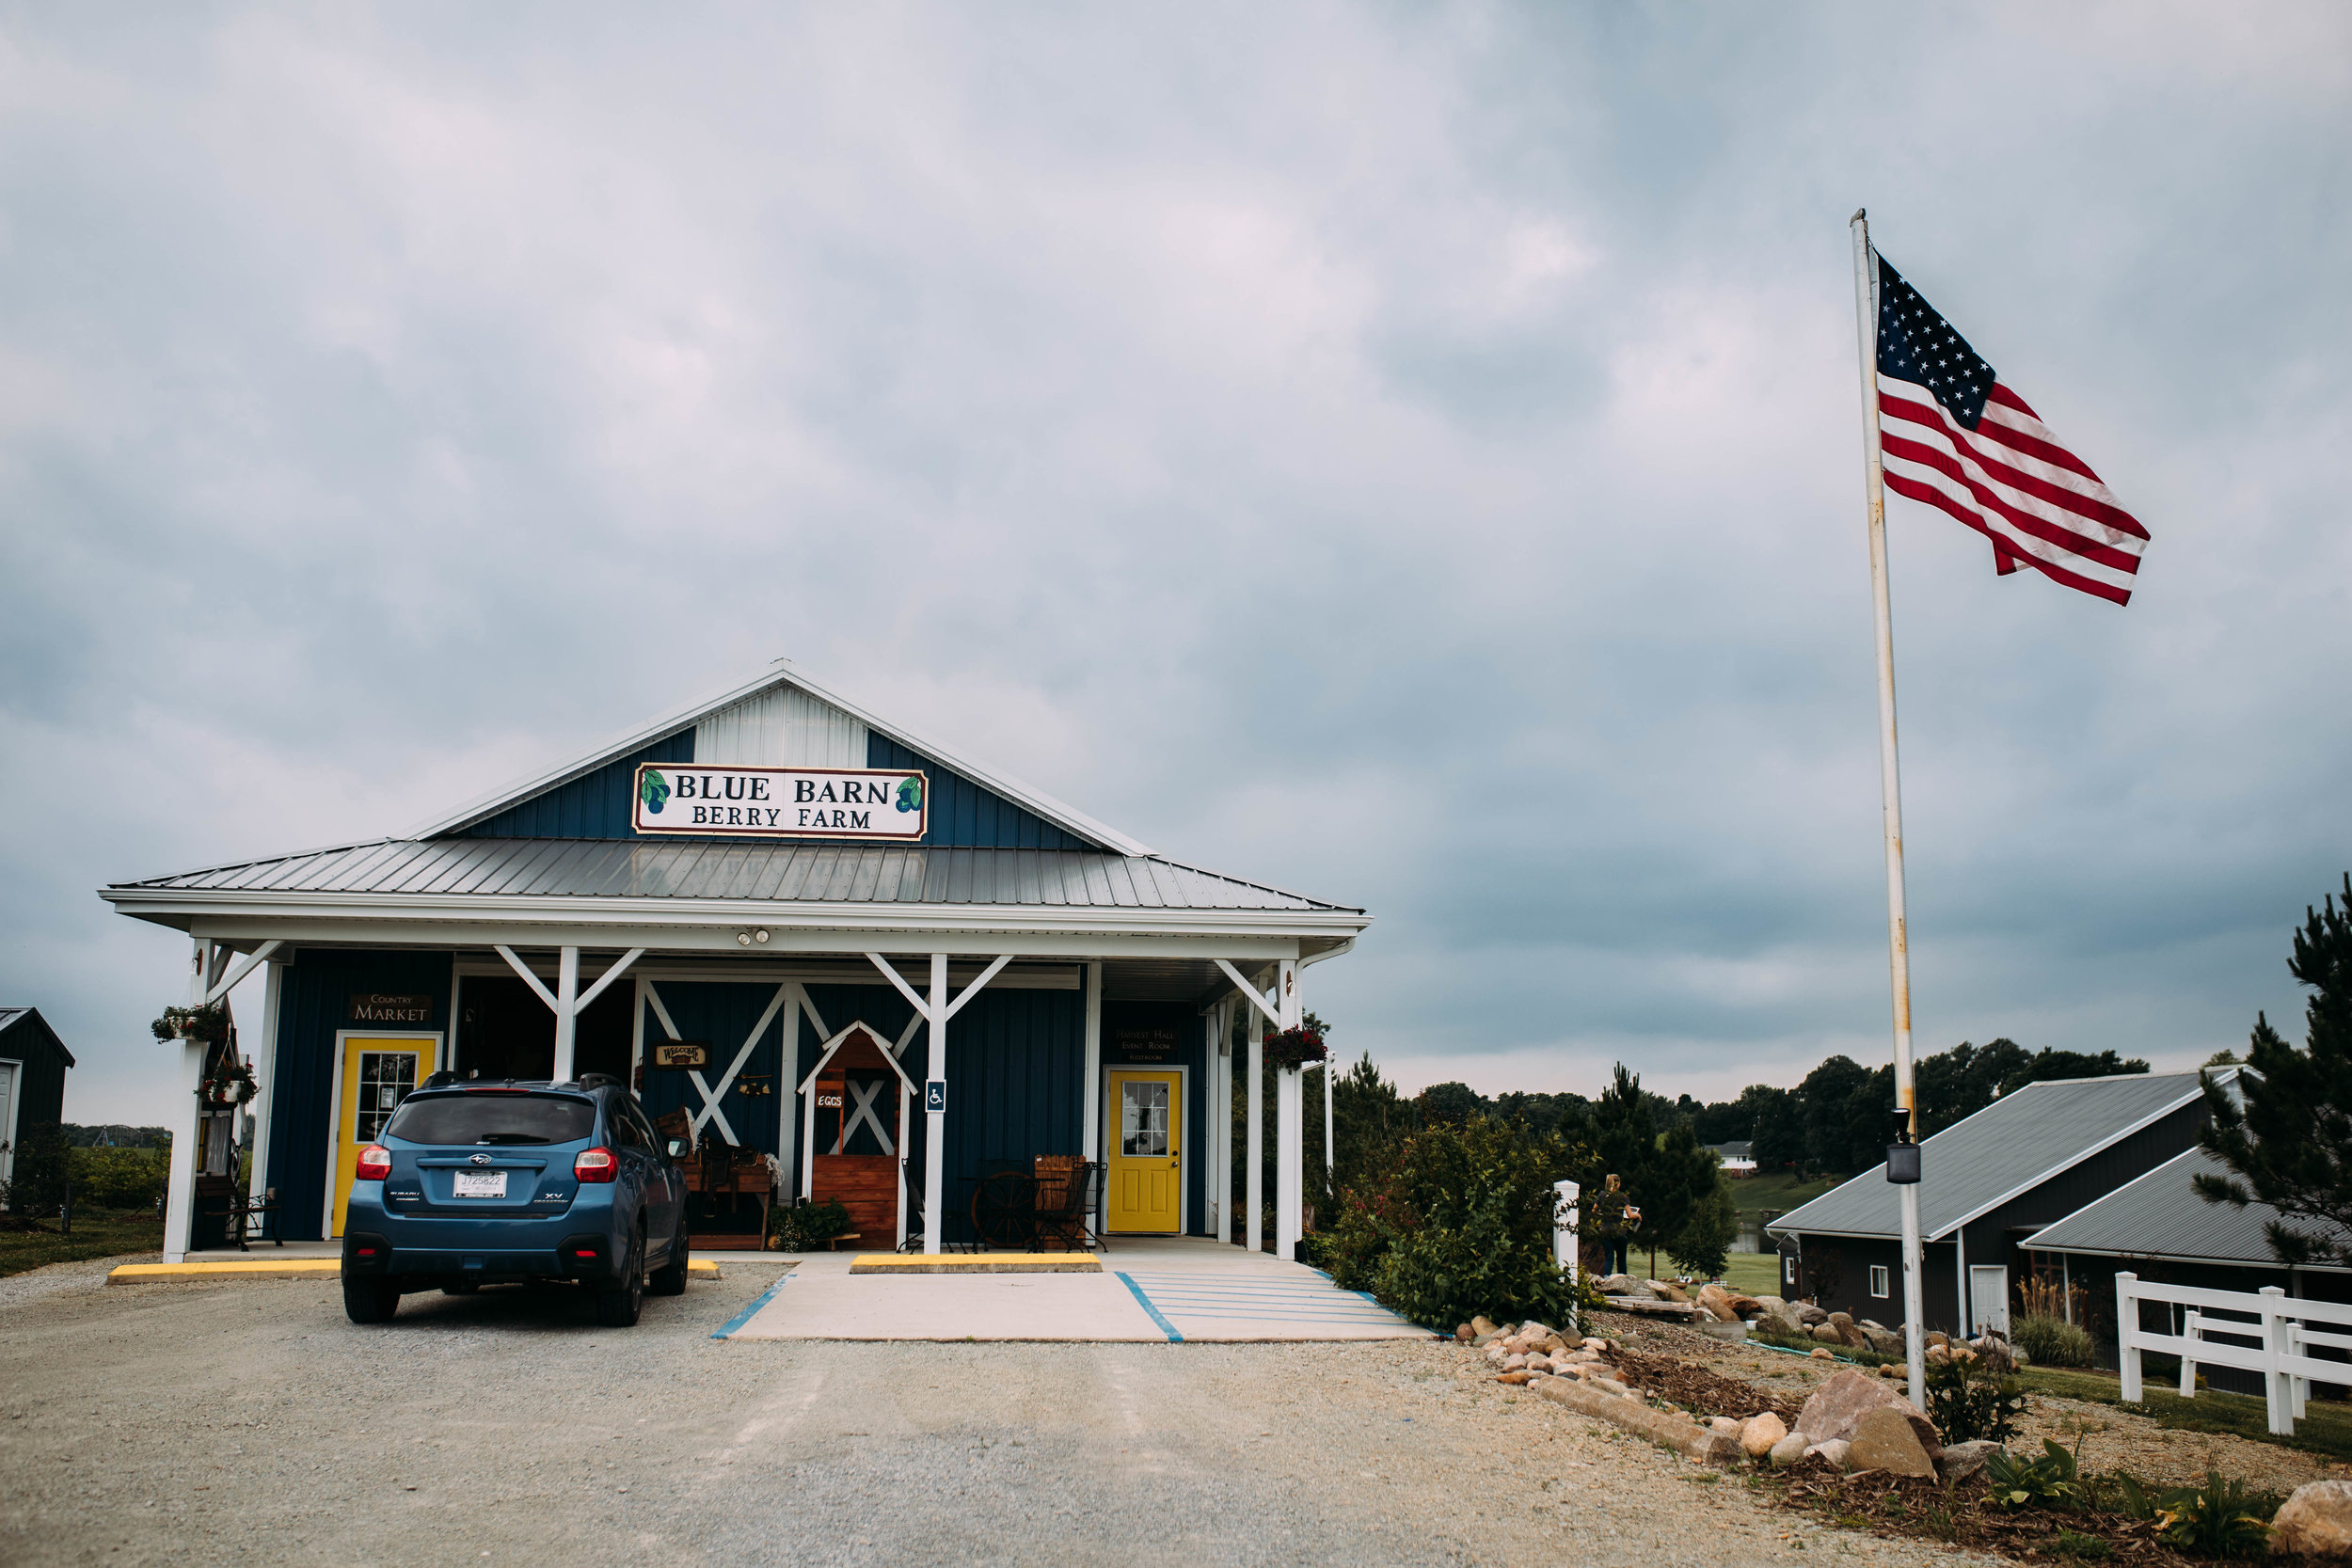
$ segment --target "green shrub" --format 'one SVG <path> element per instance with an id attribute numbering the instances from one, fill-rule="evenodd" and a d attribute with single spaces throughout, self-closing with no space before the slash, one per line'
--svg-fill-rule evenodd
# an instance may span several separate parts
<path id="1" fill-rule="evenodd" d="M 167 1183 L 167 1149 L 119 1148 L 82 1148 L 71 1151 L 77 1203 L 119 1210 L 151 1209 Z"/>
<path id="2" fill-rule="evenodd" d="M 14 1148 L 11 1178 L 5 1194 L 11 1212 L 26 1216 L 55 1215 L 66 1198 L 72 1154 L 59 1123 L 45 1123 L 21 1132 Z"/>
<path id="3" fill-rule="evenodd" d="M 819 1203 L 806 1202 L 789 1206 L 780 1205 L 771 1209 L 769 1232 L 771 1240 L 781 1243 L 774 1250 L 803 1252 L 818 1250 L 833 1239 L 849 1231 L 850 1222 L 847 1209 L 835 1198 Z"/>
<path id="4" fill-rule="evenodd" d="M 1956 1354 L 1947 1359 L 1930 1362 L 1926 1380 L 1930 1417 L 1947 1445 L 1983 1439 L 2004 1441 L 2015 1434 L 2025 1401 L 2022 1386 L 2016 1378 L 1994 1373 L 1979 1360 Z"/>
<path id="5" fill-rule="evenodd" d="M 2226 1481 L 2210 1468 L 2204 1485 L 2168 1492 L 2158 1513 L 2160 1540 L 2178 1550 L 2194 1555 L 2224 1558 L 2254 1555 L 2265 1550 L 2271 1528 L 2267 1522 L 2277 1510 L 2279 1498 L 2265 1494 L 2249 1494 L 2242 1480 Z"/>
<path id="6" fill-rule="evenodd" d="M 1500 1321 L 1535 1318 L 1567 1332 L 1581 1321 L 1576 1292 L 1554 1259 L 1554 1181 L 1574 1175 L 1581 1152 L 1555 1133 L 1537 1137 L 1493 1118 L 1478 1117 L 1464 1122 L 1433 1124 L 1401 1143 L 1388 1165 L 1362 1186 L 1343 1193 L 1338 1220 L 1323 1247 L 1334 1279 L 1343 1289 L 1364 1291 L 1411 1321 L 1445 1330 L 1482 1313 Z"/>
<path id="7" fill-rule="evenodd" d="M 2025 1352 L 2035 1365 L 2077 1368 L 2087 1368 L 2098 1365 L 2094 1343 L 2086 1329 L 2052 1316 L 2026 1315 L 2013 1321 L 2010 1336 L 2011 1343 Z"/>
<path id="8" fill-rule="evenodd" d="M 2005 1510 L 2034 1508 L 2072 1511 L 2081 1505 L 2087 1497 L 2078 1474 L 2077 1456 L 2051 1439 L 2043 1438 L 2045 1452 L 2042 1458 L 2027 1462 L 2003 1449 L 1989 1455 L 1987 1472 L 1991 1484 L 1987 1500 Z"/>

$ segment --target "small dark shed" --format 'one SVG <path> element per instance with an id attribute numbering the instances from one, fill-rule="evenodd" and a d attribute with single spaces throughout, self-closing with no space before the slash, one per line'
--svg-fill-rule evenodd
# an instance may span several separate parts
<path id="1" fill-rule="evenodd" d="M 66 1071 L 75 1064 L 73 1056 L 35 1007 L 0 1008 L 0 1182 L 12 1179 L 14 1151 L 20 1135 L 37 1127 L 62 1120 L 62 1101 Z"/>
<path id="2" fill-rule="evenodd" d="M 1925 1327 L 1975 1333 L 1987 1325 L 2007 1332 L 2012 1293 L 2026 1276 L 2035 1233 L 2192 1148 L 2206 1113 L 2199 1072 L 2129 1075 L 2029 1084 L 1924 1141 L 1920 1195 Z M 1797 1251 L 1797 1281 L 1821 1307 L 1896 1326 L 1903 1320 L 1899 1190 L 1886 1182 L 1883 1164 L 1788 1212 L 1767 1227 L 1785 1253 Z M 2213 1075 L 2227 1084 L 2238 1069 L 2225 1067 Z"/>

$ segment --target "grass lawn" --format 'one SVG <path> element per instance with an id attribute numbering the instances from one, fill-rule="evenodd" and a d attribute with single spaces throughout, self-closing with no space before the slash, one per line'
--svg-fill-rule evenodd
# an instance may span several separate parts
<path id="1" fill-rule="evenodd" d="M 57 1234 L 56 1220 L 40 1222 L 45 1228 L 36 1230 L 0 1229 L 0 1277 L 54 1263 L 161 1250 L 163 1223 L 150 1209 L 121 1212 L 83 1209 L 76 1212 L 71 1236 Z"/>
<path id="2" fill-rule="evenodd" d="M 2165 1427 L 2188 1431 L 2224 1433 L 2257 1441 L 2278 1443 L 2342 1460 L 2352 1460 L 2352 1402 L 2311 1400 L 2292 1439 L 2275 1438 L 2268 1433 L 2265 1401 L 2258 1397 L 2209 1390 L 2200 1391 L 2194 1399 L 2184 1399 L 2156 1377 L 2143 1375 L 2143 1403 L 2122 1407 L 2144 1413 Z M 2028 1389 L 2062 1398 L 2121 1405 L 2119 1378 L 2115 1373 L 2098 1370 L 2029 1367 L 2019 1374 Z"/>
<path id="3" fill-rule="evenodd" d="M 1800 1178 L 1793 1172 L 1763 1173 L 1728 1182 L 1737 1206 L 1744 1220 L 1751 1218 L 1760 1211 L 1768 1208 L 1784 1213 L 1840 1184 L 1846 1179 L 1834 1176 Z"/>
<path id="4" fill-rule="evenodd" d="M 1749 1254 L 1734 1253 L 1727 1256 L 1724 1278 L 1725 1285 L 1736 1293 L 1750 1295 L 1776 1294 L 1779 1291 L 1779 1258 L 1777 1253 Z"/>

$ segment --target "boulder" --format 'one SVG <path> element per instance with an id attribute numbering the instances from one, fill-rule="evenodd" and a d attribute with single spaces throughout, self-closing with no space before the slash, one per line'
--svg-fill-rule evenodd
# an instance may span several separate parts
<path id="1" fill-rule="evenodd" d="M 1499 1332 L 1499 1326 L 1483 1315 L 1475 1315 L 1471 1321 L 1470 1326 L 1474 1337 L 1482 1338 L 1490 1337 Z"/>
<path id="2" fill-rule="evenodd" d="M 1823 1347 L 1817 1347 L 1809 1353 L 1812 1358 L 1827 1361 L 1832 1361 L 1836 1359 L 1830 1351 Z"/>
<path id="3" fill-rule="evenodd" d="M 1523 1353 L 1515 1353 L 1506 1356 L 1502 1364 L 1502 1370 L 1505 1373 L 1522 1370 L 1528 1365 L 1528 1358 Z"/>
<path id="4" fill-rule="evenodd" d="M 1864 1336 L 1866 1348 L 1883 1355 L 1899 1356 L 1905 1354 L 1906 1348 L 1902 1334 L 1878 1325 L 1866 1323 L 1857 1325 Z"/>
<path id="5" fill-rule="evenodd" d="M 1619 1296 L 1646 1297 L 1649 1293 L 1642 1282 L 1626 1274 L 1613 1274 L 1602 1278 L 1597 1284 L 1603 1295 Z"/>
<path id="6" fill-rule="evenodd" d="M 1534 1374 L 1524 1370 L 1507 1370 L 1499 1375 L 1496 1381 L 1506 1385 L 1522 1386 L 1533 1380 Z"/>
<path id="7" fill-rule="evenodd" d="M 1759 1298 L 1735 1293 L 1730 1295 L 1730 1304 L 1736 1315 L 1741 1318 L 1752 1318 L 1763 1310 L 1763 1303 Z"/>
<path id="8" fill-rule="evenodd" d="M 1822 1344 L 1843 1346 L 1846 1342 L 1843 1333 L 1835 1323 L 1823 1323 L 1811 1326 L 1808 1336 Z"/>
<path id="9" fill-rule="evenodd" d="M 1835 1439 L 1854 1440 L 1864 1418 L 1876 1409 L 1891 1409 L 1915 1431 L 1931 1465 L 1942 1448 L 1928 1418 L 1883 1380 L 1848 1368 L 1824 1380 L 1804 1405 L 1795 1428 L 1816 1445 Z"/>
<path id="10" fill-rule="evenodd" d="M 1538 1340 L 1548 1338 L 1556 1338 L 1555 1332 L 1546 1324 L 1531 1320 L 1521 1325 L 1518 1331 L 1521 1338 Z"/>
<path id="11" fill-rule="evenodd" d="M 1834 1439 L 1808 1447 L 1804 1451 L 1805 1456 L 1819 1458 L 1838 1470 L 1846 1469 L 1851 1444 L 1844 1440 Z M 1800 1437 L 1804 1435 L 1801 1432 L 1793 1435 Z"/>
<path id="12" fill-rule="evenodd" d="M 1657 1299 L 1675 1302 L 1687 1303 L 1692 1299 L 1691 1294 L 1674 1284 L 1653 1280 L 1643 1282 L 1652 1295 Z"/>
<path id="13" fill-rule="evenodd" d="M 2001 1444 L 1989 1440 L 1976 1440 L 1948 1446 L 1944 1449 L 1935 1465 L 1937 1477 L 1947 1484 L 1955 1484 L 1970 1480 L 1984 1470 L 1992 1453 L 2000 1451 Z"/>
<path id="14" fill-rule="evenodd" d="M 1469 1343 L 1476 1338 L 1476 1331 L 1471 1323 L 1466 1323 L 1458 1325 L 1455 1334 L 1456 1341 L 1462 1343 Z"/>
<path id="15" fill-rule="evenodd" d="M 1609 1347 L 1607 1340 L 1597 1337 L 1586 1337 L 1581 1341 L 1581 1348 L 1596 1353 L 1605 1352 Z"/>
<path id="16" fill-rule="evenodd" d="M 1737 1434 L 1742 1423 L 1739 1419 L 1724 1416 L 1719 1416 L 1711 1418 L 1708 1423 L 1710 1430 L 1726 1434 Z"/>
<path id="17" fill-rule="evenodd" d="M 2273 1551 L 2340 1557 L 2352 1555 L 2352 1480 L 2335 1479 L 2306 1483 L 2294 1492 L 2273 1518 Z"/>
<path id="18" fill-rule="evenodd" d="M 1884 1405 L 1865 1413 L 1854 1433 L 1847 1457 L 1847 1468 L 1853 1470 L 1882 1470 L 1903 1477 L 1931 1478 L 1937 1475 L 1936 1457 L 1926 1446 L 1934 1434 L 1925 1418 L 1909 1414 L 1906 1401 L 1905 1410 Z M 1924 1440 L 1920 1428 L 1926 1428 Z"/>
<path id="19" fill-rule="evenodd" d="M 1829 1314 L 1813 1303 L 1798 1303 L 1793 1308 L 1801 1323 L 1809 1328 L 1827 1322 Z"/>
<path id="20" fill-rule="evenodd" d="M 1697 1295 L 1698 1302 L 1716 1321 L 1726 1323 L 1739 1322 L 1740 1315 L 1735 1307 L 1731 1293 L 1720 1285 L 1710 1283 L 1702 1287 Z"/>
<path id="21" fill-rule="evenodd" d="M 1775 1468 L 1784 1467 L 1800 1460 L 1808 1450 L 1809 1446 L 1802 1433 L 1791 1433 L 1785 1436 L 1769 1450 L 1769 1460 Z"/>
<path id="22" fill-rule="evenodd" d="M 1767 1411 L 1748 1419 L 1740 1430 L 1739 1439 L 1741 1449 L 1751 1459 L 1764 1459 L 1788 1433 L 1787 1426 L 1776 1414 Z"/>
<path id="23" fill-rule="evenodd" d="M 1988 1370 L 1997 1374 L 2005 1374 L 2014 1370 L 2015 1361 L 2007 1341 L 1994 1335 L 1989 1334 L 1969 1342 L 1967 1348 L 1973 1351 Z"/>

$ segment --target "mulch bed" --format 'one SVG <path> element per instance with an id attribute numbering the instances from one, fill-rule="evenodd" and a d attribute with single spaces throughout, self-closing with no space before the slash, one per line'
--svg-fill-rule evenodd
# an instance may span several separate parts
<path id="1" fill-rule="evenodd" d="M 1840 1527 L 1889 1537 L 1925 1538 L 2012 1559 L 2091 1560 L 2164 1568 L 2189 1568 L 2217 1560 L 2185 1556 L 2155 1540 L 2156 1522 L 2086 1509 L 2069 1513 L 2042 1510 L 2010 1512 L 1984 1506 L 1986 1485 L 1980 1479 L 1950 1489 L 1932 1480 L 1894 1478 L 1883 1473 L 1842 1475 L 1817 1460 L 1772 1476 L 1781 1506 L 1802 1511 Z M 2267 1551 L 2251 1560 L 2273 1565 L 2317 1563 L 2322 1560 Z M 2086 1552 L 2074 1541 L 2059 1544 L 2062 1531 L 2096 1544 Z"/>
<path id="2" fill-rule="evenodd" d="M 1792 1430 L 1802 1403 L 1775 1396 L 1747 1382 L 1726 1377 L 1672 1355 L 1620 1349 L 1609 1356 L 1629 1385 L 1702 1416 L 1724 1416 L 1743 1419 L 1767 1412 L 1774 1413 Z"/>

